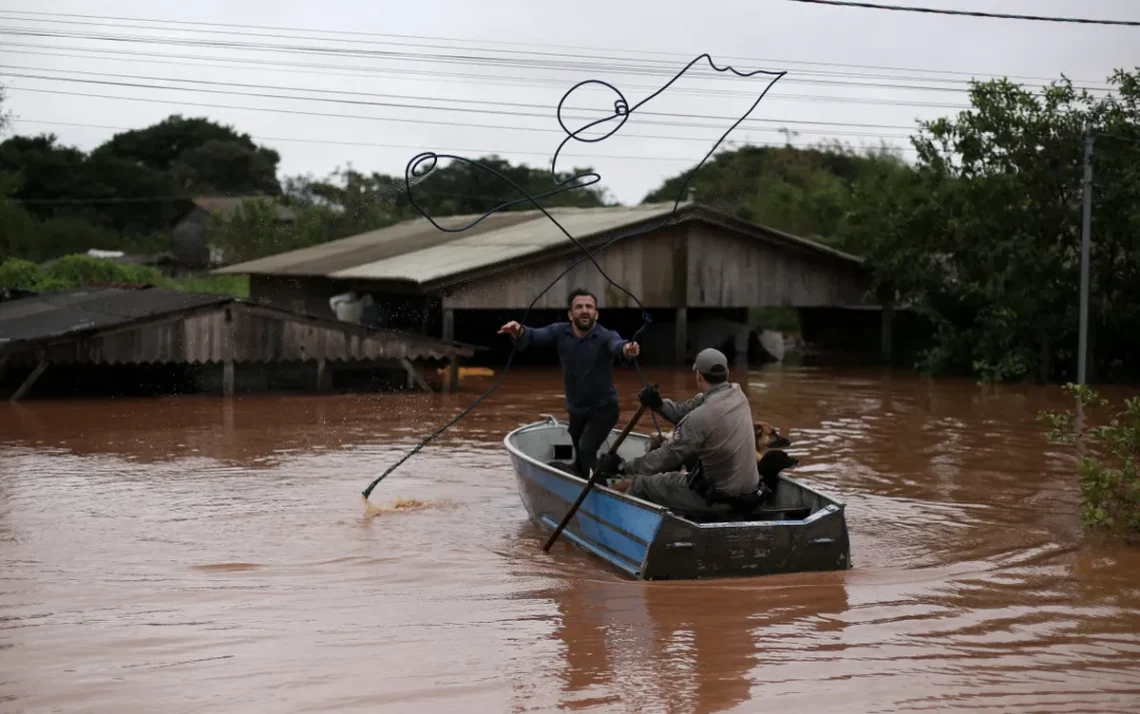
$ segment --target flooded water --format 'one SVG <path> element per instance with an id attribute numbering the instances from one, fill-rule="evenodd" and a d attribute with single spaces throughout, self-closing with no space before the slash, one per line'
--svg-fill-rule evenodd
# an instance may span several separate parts
<path id="1" fill-rule="evenodd" d="M 515 372 L 492 398 L 378 485 L 371 499 L 389 511 L 365 519 L 360 490 L 425 434 L 451 417 L 491 381 L 474 381 L 459 395 L 256 396 L 227 402 L 214 398 L 0 404 L 0 712 L 249 712 L 920 712 L 957 711 L 1140 712 L 1140 550 L 1091 543 L 1081 535 L 1072 459 L 1046 445 L 1036 410 L 1063 406 L 1057 389 L 1001 388 L 867 372 L 777 368 L 748 376 L 754 412 L 789 434 L 802 464 L 791 474 L 846 501 L 854 568 L 846 572 L 774 576 L 745 580 L 647 584 L 632 582 L 563 542 L 542 554 L 543 534 L 527 522 L 502 443 L 504 432 L 545 412 L 564 415 L 558 374 L 551 371 Z M 668 396 L 693 392 L 688 372 L 650 373 Z M 623 422 L 635 410 L 635 379 L 622 371 Z"/>

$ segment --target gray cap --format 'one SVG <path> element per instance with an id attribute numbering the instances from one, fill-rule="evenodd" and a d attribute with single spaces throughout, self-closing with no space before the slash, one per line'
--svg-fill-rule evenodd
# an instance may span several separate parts
<path id="1" fill-rule="evenodd" d="M 693 366 L 694 370 L 704 374 L 726 374 L 728 371 L 728 364 L 727 359 L 723 353 L 718 350 L 711 348 L 706 348 L 697 354 Z"/>

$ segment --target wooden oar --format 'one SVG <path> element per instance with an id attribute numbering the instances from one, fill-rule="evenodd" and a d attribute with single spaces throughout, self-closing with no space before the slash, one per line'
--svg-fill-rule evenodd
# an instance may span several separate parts
<path id="1" fill-rule="evenodd" d="M 548 551 L 551 546 L 574 515 L 594 485 L 599 475 L 598 471 L 594 470 L 590 475 L 585 486 L 565 516 L 543 546 L 543 551 Z M 646 410 L 645 406 L 641 405 L 624 428 L 610 449 L 608 453 L 612 455 L 617 453 L 618 449 Z"/>

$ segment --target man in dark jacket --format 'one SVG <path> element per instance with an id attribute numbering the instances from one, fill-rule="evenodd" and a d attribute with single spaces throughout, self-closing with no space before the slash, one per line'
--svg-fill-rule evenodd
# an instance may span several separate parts
<path id="1" fill-rule="evenodd" d="M 538 328 L 525 327 L 512 320 L 501 328 L 498 334 L 506 334 L 517 340 L 517 347 L 521 350 L 533 346 L 555 345 L 562 367 L 570 434 L 574 447 L 575 457 L 573 466 L 576 472 L 585 477 L 595 468 L 599 449 L 618 421 L 620 414 L 613 378 L 613 365 L 616 355 L 628 360 L 639 355 L 639 345 L 635 342 L 627 342 L 617 333 L 598 324 L 597 298 L 586 290 L 576 289 L 569 296 L 569 321 Z"/>

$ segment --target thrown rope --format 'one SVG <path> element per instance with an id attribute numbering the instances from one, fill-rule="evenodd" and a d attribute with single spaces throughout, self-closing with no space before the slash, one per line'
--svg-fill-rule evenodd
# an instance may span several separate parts
<path id="1" fill-rule="evenodd" d="M 708 54 L 704 53 L 695 58 L 659 89 L 631 107 L 620 90 L 603 80 L 586 80 L 577 84 L 564 94 L 558 105 L 557 118 L 567 136 L 555 151 L 551 164 L 551 176 L 556 185 L 553 190 L 534 196 L 498 171 L 461 156 L 424 152 L 412 158 L 405 168 L 405 188 L 409 202 L 437 229 L 447 232 L 463 232 L 478 224 L 494 213 L 524 202 L 530 202 L 549 219 L 585 256 L 575 260 L 532 300 L 518 321 L 522 325 L 536 303 L 568 273 L 585 260 L 590 260 L 609 283 L 629 296 L 642 312 L 643 323 L 629 340 L 634 343 L 652 321 L 649 312 L 635 295 L 607 275 L 595 257 L 611 245 L 619 241 L 658 230 L 674 219 L 679 205 L 693 177 L 731 132 L 752 113 L 774 84 L 785 75 L 786 71 L 755 70 L 747 73 L 738 71 L 730 65 L 719 68 Z M 707 60 L 710 67 L 717 72 L 730 72 L 742 78 L 763 75 L 772 77 L 746 112 L 725 131 L 682 183 L 671 211 L 656 223 L 613 237 L 592 251 L 580 242 L 545 208 L 538 201 L 570 190 L 584 188 L 600 181 L 602 176 L 595 172 L 586 172 L 558 182 L 556 169 L 558 158 L 564 146 L 571 140 L 594 143 L 614 135 L 635 111 L 666 90 L 702 59 Z M 523 197 L 502 203 L 466 225 L 456 228 L 441 226 L 418 203 L 412 193 L 412 187 L 421 183 L 435 170 L 441 158 L 459 161 L 486 171 L 507 183 Z M 562 109 L 566 101 L 575 90 L 586 85 L 598 85 L 611 89 L 616 95 L 613 114 L 593 122 L 572 133 L 562 119 Z M 405 455 L 373 481 L 362 493 L 366 500 L 376 485 L 411 457 L 468 414 L 500 386 L 506 378 L 518 348 L 515 341 L 499 378 L 494 385 L 444 425 L 423 439 Z M 579 136 L 582 132 L 614 119 L 620 119 L 615 127 L 598 137 L 586 138 Z M 643 389 L 646 384 L 640 365 L 635 356 L 632 360 Z M 660 435 L 660 428 L 653 414 L 655 427 Z"/>

